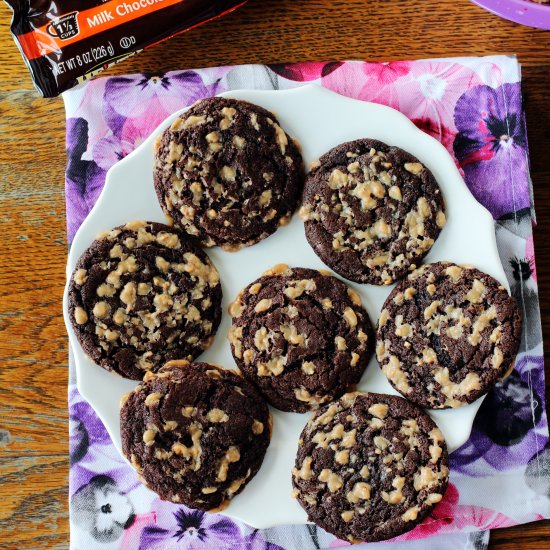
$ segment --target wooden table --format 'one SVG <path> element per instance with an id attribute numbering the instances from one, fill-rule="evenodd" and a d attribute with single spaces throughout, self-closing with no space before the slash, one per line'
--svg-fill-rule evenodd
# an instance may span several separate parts
<path id="1" fill-rule="evenodd" d="M 64 548 L 68 546 L 67 339 L 61 312 L 61 304 L 67 248 L 64 207 L 64 113 L 61 99 L 46 100 L 39 98 L 8 31 L 10 13 L 4 4 L 0 9 L 2 28 L 0 43 L 0 229 L 2 248 L 0 259 L 0 497 L 0 528 L 3 548 Z M 110 70 L 109 74 L 144 71 L 160 71 L 227 64 L 346 59 L 381 60 L 516 53 L 522 63 L 529 141 L 539 225 L 535 233 L 539 283 L 542 297 L 550 295 L 550 62 L 550 33 L 520 26 L 494 17 L 466 0 L 415 1 L 395 0 L 351 0 L 335 2 L 328 0 L 251 0 L 248 5 L 227 17 L 170 40 Z M 550 544 L 550 521 L 492 532 L 491 547 L 522 549 L 548 548 Z M 544 338 L 550 337 L 550 301 L 542 299 Z"/>

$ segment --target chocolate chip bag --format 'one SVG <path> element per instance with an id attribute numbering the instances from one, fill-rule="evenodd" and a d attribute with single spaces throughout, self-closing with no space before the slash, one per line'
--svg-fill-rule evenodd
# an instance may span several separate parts
<path id="1" fill-rule="evenodd" d="M 15 40 L 31 72 L 35 85 L 44 97 L 54 97 L 88 79 L 112 65 L 142 50 L 174 35 L 229 12 L 246 2 L 245 0 L 5 0 L 13 11 L 11 30 Z"/>

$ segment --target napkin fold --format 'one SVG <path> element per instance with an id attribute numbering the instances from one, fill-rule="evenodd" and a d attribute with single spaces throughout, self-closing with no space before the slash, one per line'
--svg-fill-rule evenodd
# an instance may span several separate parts
<path id="1" fill-rule="evenodd" d="M 403 112 L 420 128 L 440 141 L 451 152 L 472 194 L 493 214 L 499 252 L 514 297 L 519 301 L 524 320 L 522 341 L 514 372 L 491 391 L 480 408 L 469 441 L 451 455 L 451 481 L 445 497 L 425 522 L 390 543 L 368 544 L 409 550 L 445 548 L 449 550 L 486 549 L 490 530 L 550 518 L 550 452 L 544 396 L 544 374 L 542 338 L 532 231 L 534 215 L 525 120 L 522 104 L 520 67 L 515 57 L 495 56 L 380 63 L 336 62 L 231 66 L 153 74 L 140 74 L 97 79 L 64 94 L 67 119 L 67 164 L 66 179 L 67 225 L 69 243 L 99 195 L 110 167 L 137 147 L 169 114 L 199 99 L 233 89 L 286 89 L 313 82 L 346 96 L 387 105 Z M 285 526 L 260 531 L 218 514 L 207 514 L 160 500 L 138 482 L 135 473 L 116 452 L 102 423 L 76 389 L 74 362 L 70 355 L 69 409 L 70 413 L 70 503 L 71 549 L 169 550 L 174 549 L 304 550 L 348 545 L 313 525 Z M 269 494 L 265 511 L 269 514 Z"/>

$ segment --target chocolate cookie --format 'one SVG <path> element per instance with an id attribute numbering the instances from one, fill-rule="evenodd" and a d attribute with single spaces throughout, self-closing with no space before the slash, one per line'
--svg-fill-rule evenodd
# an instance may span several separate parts
<path id="1" fill-rule="evenodd" d="M 401 149 L 374 140 L 363 139 L 339 145 L 321 157 L 306 179 L 300 215 L 304 221 L 307 239 L 317 255 L 337 273 L 356 282 L 376 284 L 390 284 L 414 268 L 430 249 L 445 223 L 444 205 L 440 190 L 431 172 L 414 157 Z"/>
<path id="2" fill-rule="evenodd" d="M 258 106 L 243 101 L 214 97 L 198 102 L 179 118 L 158 138 L 155 148 L 154 183 L 160 203 L 166 214 L 191 235 L 195 236 L 206 246 L 220 245 L 228 249 L 236 249 L 253 244 L 265 238 L 287 223 L 296 207 L 301 192 L 303 176 L 303 162 L 297 146 L 279 125 L 273 114 Z"/>
<path id="3" fill-rule="evenodd" d="M 109 231 L 97 238 L 79 259 L 71 279 L 68 293 L 70 318 L 76 335 L 85 352 L 99 365 L 131 379 L 140 380 L 146 371 L 158 369 L 166 360 L 196 357 L 209 346 L 220 322 L 222 293 L 218 272 L 204 252 L 190 242 L 186 234 L 176 229 L 154 222 L 135 221 Z"/>
<path id="4" fill-rule="evenodd" d="M 401 397 L 371 393 L 356 392 L 344 395 L 341 399 L 322 408 L 306 426 L 301 435 L 294 469 L 292 474 L 293 494 L 307 513 L 310 520 L 341 539 L 357 542 L 373 542 L 392 538 L 412 529 L 424 519 L 442 498 L 448 483 L 448 454 L 442 433 L 424 411 Z"/>
<path id="5" fill-rule="evenodd" d="M 271 420 L 268 408 L 253 386 L 233 371 L 225 370 L 207 363 L 189 363 L 185 361 L 171 361 L 156 373 L 147 372 L 143 383 L 123 398 L 120 420 L 123 453 L 137 471 L 143 483 L 158 494 L 161 499 L 184 504 L 189 507 L 205 510 L 223 509 L 236 494 L 240 493 L 260 468 L 270 440 Z"/>
<path id="6" fill-rule="evenodd" d="M 312 409 L 343 394 L 359 381 L 372 354 L 374 338 L 368 314 L 362 307 L 359 295 L 342 282 L 325 272 L 302 268 L 292 268 L 280 263 L 239 293 L 229 310 L 233 322 L 229 335 L 233 357 L 246 378 L 257 386 L 269 403 L 283 411 L 304 412 Z"/>
<path id="7" fill-rule="evenodd" d="M 500 283 L 488 275 L 472 267 L 460 266 L 446 262 L 423 265 L 398 284 L 386 300 L 378 324 L 376 354 L 384 373 L 395 388 L 409 399 L 425 407 L 437 409 L 456 407 L 472 402 L 485 393 L 511 368 L 520 343 L 521 331 L 521 317 L 517 304 Z"/>

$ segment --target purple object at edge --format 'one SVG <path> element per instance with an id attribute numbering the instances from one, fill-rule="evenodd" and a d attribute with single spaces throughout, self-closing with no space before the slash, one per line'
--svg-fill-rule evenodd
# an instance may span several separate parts
<path id="1" fill-rule="evenodd" d="M 541 4 L 528 0 L 472 0 L 472 2 L 489 11 L 505 19 L 527 26 L 548 30 L 550 30 L 550 4 Z"/>

